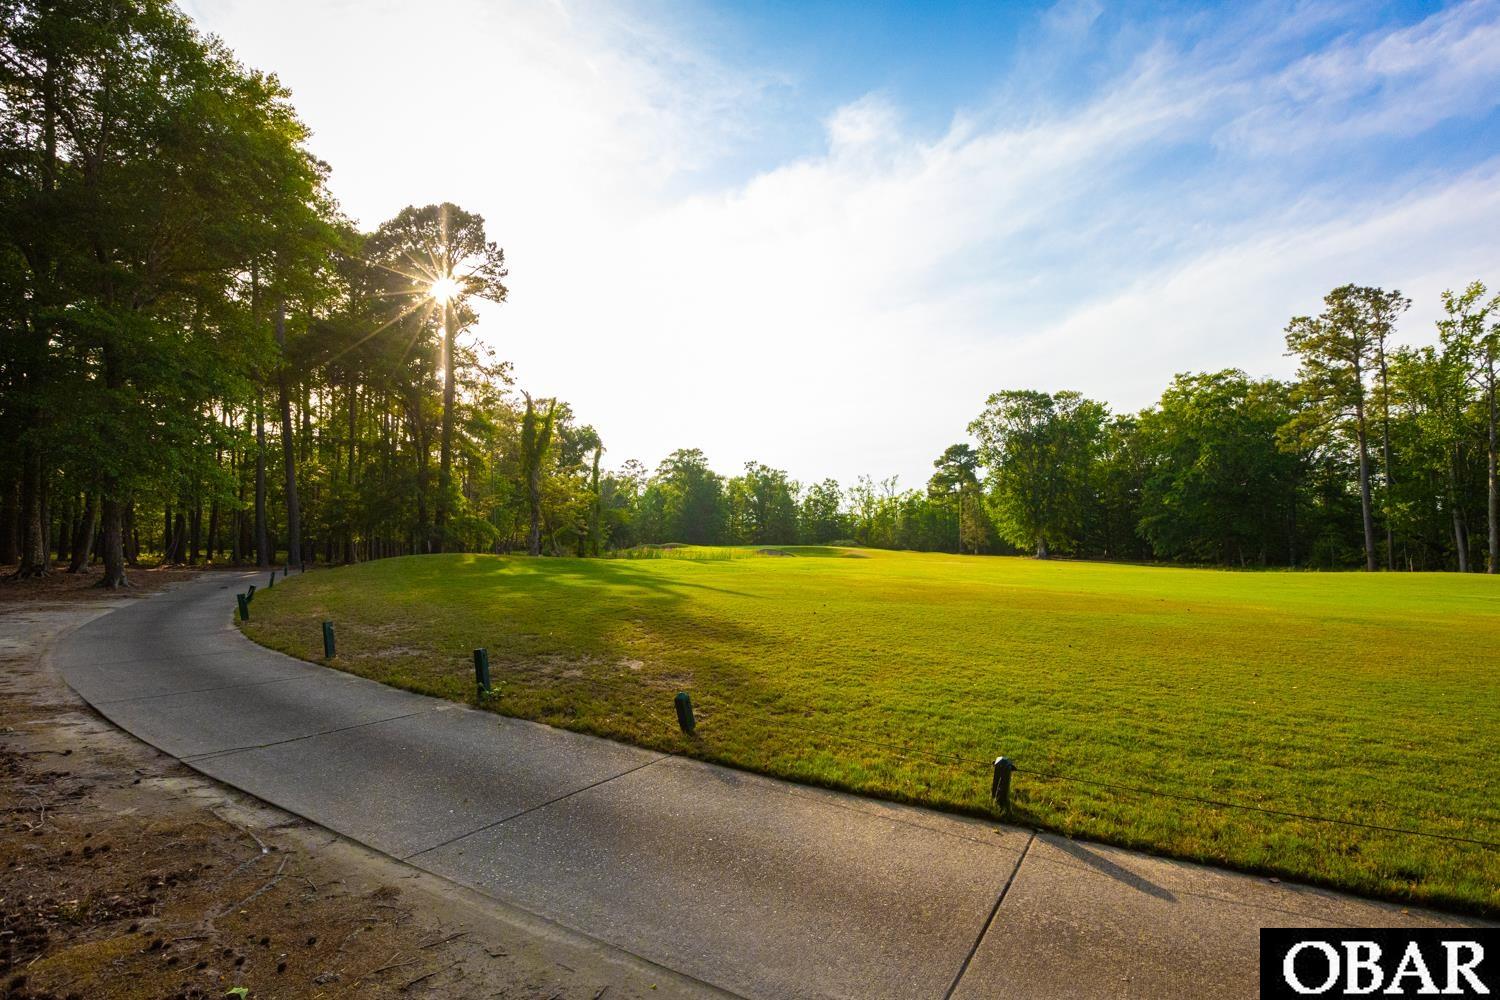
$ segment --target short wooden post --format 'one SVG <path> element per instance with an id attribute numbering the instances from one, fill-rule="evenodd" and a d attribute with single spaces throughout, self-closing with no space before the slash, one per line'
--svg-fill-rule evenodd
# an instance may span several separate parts
<path id="1" fill-rule="evenodd" d="M 991 793 L 993 801 L 1003 814 L 1009 814 L 1011 809 L 1010 801 L 1011 785 L 1011 776 L 1015 769 L 1015 765 L 1008 758 L 1001 756 L 994 760 Z"/>
<path id="2" fill-rule="evenodd" d="M 690 696 L 685 692 L 680 692 L 675 697 L 674 702 L 679 725 L 684 733 L 690 735 L 694 733 L 696 723 Z"/>
<path id="3" fill-rule="evenodd" d="M 478 703 L 482 704 L 493 696 L 489 660 L 486 648 L 475 648 L 473 653 Z"/>

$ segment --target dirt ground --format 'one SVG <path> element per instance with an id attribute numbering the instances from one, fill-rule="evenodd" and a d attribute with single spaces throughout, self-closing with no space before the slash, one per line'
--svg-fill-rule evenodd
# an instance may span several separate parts
<path id="1" fill-rule="evenodd" d="M 131 596 L 107 595 L 69 577 L 0 584 L 0 998 L 64 998 L 485 997 L 587 1000 L 702 995 L 704 991 L 654 966 L 408 867 L 217 784 L 120 732 L 88 709 L 45 664 L 45 650 L 55 637 L 114 606 L 178 579 L 187 571 L 137 572 Z"/>
<path id="2" fill-rule="evenodd" d="M 172 583 L 186 579 L 205 570 L 182 567 L 172 567 L 147 569 L 131 568 L 126 573 L 131 586 L 123 591 L 102 589 L 97 586 L 99 575 L 97 569 L 87 573 L 70 574 L 60 565 L 45 577 L 21 581 L 11 579 L 17 566 L 0 564 L 0 611 L 12 606 L 54 601 L 73 603 L 101 602 L 106 605 L 125 596 L 143 596 Z M 99 613 L 108 608 L 98 608 Z"/>

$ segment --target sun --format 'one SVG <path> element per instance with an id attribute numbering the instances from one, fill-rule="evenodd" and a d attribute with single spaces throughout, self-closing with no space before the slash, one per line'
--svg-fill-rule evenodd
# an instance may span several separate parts
<path id="1" fill-rule="evenodd" d="M 433 280 L 430 285 L 428 291 L 431 298 L 438 302 L 447 302 L 457 297 L 461 290 L 460 284 L 451 276 L 442 276 Z"/>

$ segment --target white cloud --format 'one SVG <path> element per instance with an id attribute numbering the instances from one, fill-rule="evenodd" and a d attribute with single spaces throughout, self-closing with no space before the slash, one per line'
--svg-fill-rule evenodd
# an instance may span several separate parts
<path id="1" fill-rule="evenodd" d="M 857 155 L 861 151 L 900 139 L 898 110 L 884 98 L 872 94 L 837 109 L 826 124 L 831 154 L 835 156 Z"/>
<path id="2" fill-rule="evenodd" d="M 1007 386 L 1076 387 L 1127 409 L 1145 404 L 1178 369 L 1231 367 L 1288 374 L 1279 331 L 1292 312 L 1315 308 L 1323 290 L 1348 280 L 1400 286 L 1431 312 L 1439 287 L 1500 274 L 1499 150 L 1471 172 L 1345 178 L 1347 189 L 1297 184 L 1307 136 L 1413 135 L 1437 121 L 1493 107 L 1499 46 L 1495 5 L 1473 2 L 1396 32 L 1352 34 L 1291 65 L 1272 61 L 1265 38 L 1247 40 L 1233 60 L 1148 37 L 1100 91 L 1073 104 L 969 105 L 936 134 L 904 119 L 903 109 L 879 92 L 840 107 L 802 109 L 825 126 L 826 146 L 727 186 L 707 186 L 701 168 L 752 142 L 774 74 L 734 70 L 676 31 L 627 8 L 437 0 L 416 20 L 395 6 L 201 0 L 197 12 L 251 63 L 283 72 L 334 171 L 334 190 L 370 226 L 408 202 L 449 199 L 484 213 L 512 260 L 512 302 L 485 311 L 480 331 L 532 390 L 560 394 L 601 431 L 612 459 L 656 460 L 675 446 L 700 446 L 725 471 L 756 458 L 808 479 L 897 472 L 916 486 L 993 390 Z M 1084 45 L 1102 29 L 1093 3 L 1058 6 L 1042 29 L 1051 43 Z M 1334 16 L 1316 4 L 1275 22 L 1276 45 Z"/>
<path id="3" fill-rule="evenodd" d="M 1042 20 L 1044 30 L 1056 36 L 1065 37 L 1078 37 L 1088 32 L 1103 12 L 1103 5 L 1097 0 L 1060 0 L 1044 13 Z"/>
<path id="4" fill-rule="evenodd" d="M 1469 0 L 1406 28 L 1343 38 L 1328 48 L 1298 60 L 1274 78 L 1253 84 L 1262 93 L 1253 107 L 1226 130 L 1225 138 L 1267 153 L 1284 153 L 1294 146 L 1386 136 L 1414 136 L 1446 119 L 1480 114 L 1500 104 L 1500 6 L 1490 0 Z"/>
<path id="5" fill-rule="evenodd" d="M 437 0 L 420 6 L 391 0 L 354 3 L 349 0 L 189 0 L 188 11 L 253 65 L 275 71 L 292 88 L 298 109 L 315 130 L 314 148 L 335 166 L 334 188 L 349 211 L 371 228 L 409 202 L 447 198 L 505 213 L 504 228 L 577 224 L 600 213 L 637 211 L 680 175 L 713 159 L 745 126 L 744 112 L 763 83 L 729 71 L 699 50 L 680 45 L 668 34 L 618 5 Z"/>
<path id="6" fill-rule="evenodd" d="M 1299 224 L 1296 213 L 1265 221 L 1262 234 L 1146 276 L 1121 293 L 1090 304 L 1019 342 L 1000 349 L 1002 361 L 1033 371 L 1040 388 L 1064 382 L 1130 409 L 1153 402 L 1171 373 L 1239 366 L 1253 375 L 1287 375 L 1293 364 L 1283 357 L 1282 329 L 1293 314 L 1319 312 L 1324 293 L 1343 280 L 1401 289 L 1416 302 L 1400 325 L 1401 339 L 1412 344 L 1433 340 L 1441 290 L 1462 285 L 1478 274 L 1500 271 L 1500 238 L 1494 231 L 1500 215 L 1500 160 L 1488 167 L 1414 193 L 1394 202 L 1351 206 L 1336 219 Z M 1079 357 L 1090 358 L 1089 370 L 1079 373 L 1072 366 Z"/>

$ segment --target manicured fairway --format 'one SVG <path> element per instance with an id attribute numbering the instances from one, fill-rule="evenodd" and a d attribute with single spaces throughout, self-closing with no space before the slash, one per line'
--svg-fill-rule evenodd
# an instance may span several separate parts
<path id="1" fill-rule="evenodd" d="M 320 620 L 337 622 L 338 667 L 388 683 L 456 699 L 473 699 L 471 650 L 489 648 L 503 712 L 800 780 L 962 811 L 989 814 L 989 760 L 1002 753 L 1018 763 L 1015 800 L 1021 820 L 1112 842 L 1413 901 L 1500 913 L 1500 849 L 1273 815 L 1040 776 L 1041 772 L 1500 844 L 1500 580 L 1472 575 L 1250 573 L 796 547 L 779 557 L 743 550 L 610 560 L 535 559 L 464 555 L 401 558 L 297 577 L 256 593 L 247 633 L 263 643 L 309 659 L 321 659 Z M 700 727 L 693 741 L 678 734 L 671 699 L 678 690 L 691 691 Z"/>

